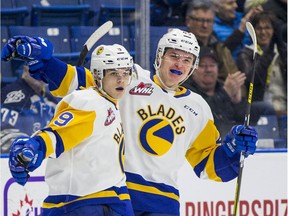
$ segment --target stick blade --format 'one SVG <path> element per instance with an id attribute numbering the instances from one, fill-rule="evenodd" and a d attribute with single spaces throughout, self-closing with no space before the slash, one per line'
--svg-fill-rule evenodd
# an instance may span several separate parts
<path id="1" fill-rule="evenodd" d="M 85 60 L 87 54 L 100 38 L 102 38 L 105 34 L 109 32 L 109 31 L 113 26 L 113 22 L 111 21 L 107 21 L 93 32 L 92 34 L 87 40 L 83 46 L 82 50 L 81 51 L 78 61 L 77 66 L 82 66 Z"/>
<path id="2" fill-rule="evenodd" d="M 255 31 L 253 26 L 250 22 L 246 22 L 246 27 L 249 34 L 252 40 L 253 43 L 254 57 L 257 52 L 257 40 Z"/>
<path id="3" fill-rule="evenodd" d="M 85 47 L 86 45 L 89 52 L 90 50 L 97 41 L 101 38 L 107 33 L 109 32 L 109 31 L 113 26 L 113 25 L 112 21 L 108 21 L 106 22 L 97 29 L 88 39 L 84 45 Z"/>

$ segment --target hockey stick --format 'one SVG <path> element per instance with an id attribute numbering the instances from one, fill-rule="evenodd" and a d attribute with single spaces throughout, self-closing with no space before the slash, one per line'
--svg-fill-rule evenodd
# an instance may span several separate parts
<path id="1" fill-rule="evenodd" d="M 251 38 L 252 38 L 253 46 L 253 60 L 252 71 L 252 75 L 249 86 L 248 99 L 247 109 L 245 115 L 244 125 L 246 128 L 249 124 L 250 118 L 251 105 L 252 101 L 253 90 L 253 86 L 255 74 L 256 62 L 257 44 L 257 40 L 254 28 L 250 22 L 246 22 L 246 27 Z M 233 216 L 237 215 L 239 199 L 241 184 L 242 180 L 242 176 L 244 165 L 244 161 L 245 157 L 243 152 L 241 152 L 240 159 L 240 166 L 236 185 L 236 189 L 234 203 Z"/>
<path id="2" fill-rule="evenodd" d="M 113 26 L 113 25 L 112 21 L 107 21 L 97 29 L 95 31 L 88 39 L 83 46 L 83 47 L 80 54 L 78 61 L 77 66 L 82 66 L 85 60 L 87 54 L 98 40 L 106 34 Z"/>
<path id="3" fill-rule="evenodd" d="M 255 31 L 251 23 L 250 22 L 246 22 L 246 27 L 251 38 L 252 38 L 253 46 L 253 60 L 252 71 L 252 75 L 249 86 L 248 99 L 248 104 L 245 116 L 244 125 L 244 126 L 248 126 L 249 125 L 250 117 L 250 113 L 252 100 L 253 90 L 254 81 L 255 73 L 256 62 L 257 44 L 257 40 Z"/>

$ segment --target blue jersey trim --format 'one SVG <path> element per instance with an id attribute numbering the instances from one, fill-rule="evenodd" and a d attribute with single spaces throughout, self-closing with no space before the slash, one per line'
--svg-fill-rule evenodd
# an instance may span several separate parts
<path id="1" fill-rule="evenodd" d="M 162 213 L 179 215 L 180 204 L 179 203 L 179 191 L 175 188 L 171 186 L 161 183 L 157 183 L 145 180 L 142 176 L 128 172 L 126 172 L 127 180 L 127 186 L 130 194 L 132 205 L 134 210 L 139 211 L 151 212 L 158 213 Z M 165 194 L 169 194 L 177 198 L 172 198 L 168 196 L 165 196 Z M 130 184 L 137 185 L 136 187 L 132 188 Z M 151 192 L 153 191 L 159 191 L 159 193 Z M 149 189 L 145 191 L 145 188 L 149 188 Z"/>
<path id="2" fill-rule="evenodd" d="M 60 85 L 66 74 L 68 66 L 67 64 L 57 59 L 58 58 L 51 57 L 51 58 L 47 63 L 45 68 L 44 66 L 44 71 L 47 78 L 48 76 L 49 90 L 52 91 L 58 89 Z"/>

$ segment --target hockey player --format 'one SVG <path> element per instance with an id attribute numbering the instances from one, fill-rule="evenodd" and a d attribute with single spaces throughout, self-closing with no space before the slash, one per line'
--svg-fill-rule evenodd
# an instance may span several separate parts
<path id="1" fill-rule="evenodd" d="M 91 69 L 96 85 L 83 90 L 75 91 L 61 100 L 57 106 L 54 117 L 46 128 L 42 129 L 35 135 L 31 137 L 19 137 L 13 143 L 10 151 L 9 166 L 13 177 L 19 184 L 24 185 L 29 178 L 29 173 L 39 167 L 44 159 L 48 157 L 45 178 L 49 188 L 49 194 L 43 204 L 43 215 L 55 216 L 62 215 L 70 216 L 75 215 L 114 215 L 134 215 L 126 183 L 126 179 L 123 166 L 124 162 L 124 141 L 122 125 L 118 105 L 118 101 L 123 95 L 132 78 L 134 71 L 132 58 L 123 46 L 115 44 L 113 45 L 101 45 L 94 50 L 91 61 Z M 21 37 L 22 42 L 34 43 L 39 42 L 39 38 L 33 38 Z"/>
<path id="2" fill-rule="evenodd" d="M 156 73 L 142 69 L 139 65 L 135 65 L 139 76 L 138 81 L 133 81 L 120 102 L 120 110 L 125 137 L 125 164 L 124 168 L 127 178 L 127 185 L 135 215 L 153 216 L 157 215 L 166 216 L 179 215 L 179 193 L 177 183 L 177 173 L 185 159 L 190 163 L 194 171 L 199 178 L 223 182 L 230 181 L 238 175 L 240 152 L 244 152 L 246 156 L 256 151 L 257 133 L 253 128 L 235 124 L 222 142 L 217 129 L 214 124 L 210 108 L 202 97 L 180 86 L 193 72 L 198 63 L 199 47 L 194 34 L 176 29 L 172 29 L 159 40 L 155 62 Z M 30 67 L 30 72 L 37 76 L 41 75 L 49 84 L 53 94 L 63 96 L 79 86 L 89 86 L 91 82 L 89 77 L 89 73 L 81 68 L 74 68 L 52 57 L 44 58 L 39 54 L 35 55 L 22 52 L 13 41 L 18 39 L 16 37 L 3 48 L 2 59 L 8 60 L 16 53 L 26 58 L 32 58 L 33 62 L 28 60 Z M 46 47 L 42 46 L 43 51 L 40 53 L 45 53 Z"/>

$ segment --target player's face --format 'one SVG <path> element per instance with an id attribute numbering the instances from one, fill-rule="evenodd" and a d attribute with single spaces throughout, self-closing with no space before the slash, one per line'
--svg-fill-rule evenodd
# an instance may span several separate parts
<path id="1" fill-rule="evenodd" d="M 130 84 L 131 80 L 131 73 L 130 68 L 121 68 L 117 69 L 112 69 L 106 70 L 105 75 L 102 81 L 103 89 L 108 95 L 115 99 L 120 99 L 123 95 L 124 94 L 127 87 Z"/>
<path id="2" fill-rule="evenodd" d="M 199 64 L 198 69 L 195 70 L 191 77 L 199 86 L 207 92 L 213 90 L 216 84 L 217 79 L 218 75 L 218 66 L 216 61 L 212 58 L 208 56 L 205 56 L 200 59 L 200 63 Z"/>
<path id="3" fill-rule="evenodd" d="M 159 70 L 159 74 L 162 81 L 165 85 L 171 89 L 177 89 L 180 82 L 181 83 L 186 78 L 192 68 L 194 61 L 195 57 L 193 54 L 180 50 L 169 48 L 168 48 L 164 55 L 162 57 L 162 61 Z"/>

